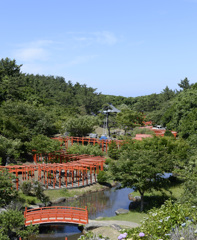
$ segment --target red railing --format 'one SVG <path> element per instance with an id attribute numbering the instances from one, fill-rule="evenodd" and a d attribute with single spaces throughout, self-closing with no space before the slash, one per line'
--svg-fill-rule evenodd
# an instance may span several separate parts
<path id="1" fill-rule="evenodd" d="M 24 213 L 25 221 L 25 226 L 38 224 L 53 223 L 66 223 L 83 224 L 87 224 L 88 222 L 88 215 L 87 206 L 84 210 L 84 208 L 80 208 L 64 206 L 54 206 L 52 207 L 46 207 L 34 209 L 27 210 L 27 208 L 26 208 Z"/>

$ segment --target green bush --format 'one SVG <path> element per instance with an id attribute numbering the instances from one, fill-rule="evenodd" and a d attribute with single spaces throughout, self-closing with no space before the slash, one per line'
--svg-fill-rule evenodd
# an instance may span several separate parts
<path id="1" fill-rule="evenodd" d="M 120 154 L 120 152 L 117 145 L 115 141 L 112 141 L 109 145 L 108 156 L 113 159 L 116 160 L 119 158 Z"/>
<path id="2" fill-rule="evenodd" d="M 154 239 L 156 240 L 160 239 L 164 240 L 171 239 L 172 234 L 177 227 L 181 230 L 190 223 L 196 224 L 197 221 L 196 208 L 195 206 L 191 207 L 188 203 L 182 204 L 178 203 L 174 203 L 170 200 L 168 200 L 158 209 L 154 208 L 148 212 L 148 217 L 143 220 L 140 227 L 128 230 L 127 232 L 128 234 L 128 238 L 133 238 L 133 240 L 140 239 L 139 233 L 144 233 L 144 235 L 143 239 L 147 239 L 150 240 Z"/>
<path id="3" fill-rule="evenodd" d="M 164 136 L 170 137 L 174 137 L 174 136 L 170 130 L 166 130 L 164 134 Z"/>
<path id="4" fill-rule="evenodd" d="M 103 156 L 104 154 L 104 153 L 100 147 L 99 145 L 94 145 L 96 146 L 89 144 L 85 146 L 80 144 L 74 143 L 72 146 L 67 149 L 67 152 L 71 154 L 78 154 L 80 155 L 85 154 L 97 156 Z"/>
<path id="5" fill-rule="evenodd" d="M 108 157 L 105 161 L 105 164 L 108 165 L 113 161 L 109 158 Z"/>
<path id="6" fill-rule="evenodd" d="M 146 134 L 155 135 L 155 134 L 151 129 L 145 128 L 141 128 L 137 127 L 132 130 L 134 131 L 131 131 L 131 136 L 134 137 L 137 135 L 135 134 Z"/>
<path id="7" fill-rule="evenodd" d="M 30 182 L 24 181 L 22 185 L 21 184 L 21 189 L 24 194 L 26 195 L 30 195 L 32 188 L 32 183 Z"/>
<path id="8" fill-rule="evenodd" d="M 103 183 L 107 182 L 108 178 L 108 176 L 106 172 L 104 171 L 99 171 L 98 176 L 97 174 L 97 179 L 98 183 Z"/>

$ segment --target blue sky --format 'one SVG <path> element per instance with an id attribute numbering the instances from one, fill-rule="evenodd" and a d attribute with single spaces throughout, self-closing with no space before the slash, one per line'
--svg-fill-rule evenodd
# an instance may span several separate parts
<path id="1" fill-rule="evenodd" d="M 28 73 L 61 76 L 68 80 L 96 88 L 98 92 L 105 94 L 118 95 L 130 97 L 159 93 L 167 86 L 172 89 L 178 89 L 178 83 L 187 76 L 191 83 L 197 82 L 197 0 L 16 0 L 0 0 L 0 58 L 8 57 L 16 60 L 18 64 L 23 64 L 22 71 Z"/>

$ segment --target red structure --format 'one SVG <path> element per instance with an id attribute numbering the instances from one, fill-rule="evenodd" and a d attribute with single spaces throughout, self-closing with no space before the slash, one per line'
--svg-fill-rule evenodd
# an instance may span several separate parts
<path id="1" fill-rule="evenodd" d="M 83 157 L 82 159 L 73 161 L 72 162 L 62 163 L 35 164 L 27 165 L 26 164 L 22 165 L 4 166 L 0 166 L 0 170 L 7 169 L 11 173 L 15 174 L 16 188 L 18 190 L 21 183 L 26 180 L 33 181 L 33 180 L 41 182 L 46 188 L 46 189 L 51 188 L 59 188 L 64 187 L 68 188 L 84 186 L 87 185 L 92 184 L 97 181 L 96 177 L 99 171 L 103 171 L 103 167 L 105 160 L 103 157 L 94 157 Z"/>
<path id="2" fill-rule="evenodd" d="M 61 138 L 63 137 L 59 137 L 55 138 L 52 138 L 58 140 L 65 144 L 65 147 L 68 148 L 68 146 L 72 146 L 75 143 L 81 143 L 83 145 L 87 144 L 91 144 L 95 145 L 97 144 L 101 146 L 102 151 L 107 153 L 109 146 L 112 141 L 107 139 L 106 140 L 102 140 L 95 138 L 79 137 L 69 137 Z M 120 146 L 122 142 L 122 140 L 112 140 L 115 141 L 118 147 L 119 146 Z"/>
<path id="3" fill-rule="evenodd" d="M 165 129 L 154 128 L 153 126 L 147 126 L 145 127 L 139 127 L 142 128 L 146 128 L 152 130 L 155 134 L 157 136 L 164 136 L 164 135 L 166 131 Z M 173 131 L 170 132 L 174 135 L 175 139 L 177 135 L 177 132 Z"/>
<path id="4" fill-rule="evenodd" d="M 62 206 L 56 206 L 52 207 L 46 207 L 34 209 L 27 210 L 27 208 L 26 208 L 24 213 L 25 221 L 25 226 L 38 224 L 53 223 L 66 223 L 83 224 L 87 224 L 88 222 L 88 215 L 87 206 L 85 209 L 81 208 Z"/>

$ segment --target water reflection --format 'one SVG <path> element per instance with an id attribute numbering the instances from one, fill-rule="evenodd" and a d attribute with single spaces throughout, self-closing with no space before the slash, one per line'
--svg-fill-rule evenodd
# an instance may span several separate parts
<path id="1" fill-rule="evenodd" d="M 76 199 L 67 201 L 62 203 L 58 203 L 57 205 L 62 206 L 84 207 L 87 206 L 88 208 L 89 219 L 94 219 L 98 217 L 106 217 L 115 216 L 115 211 L 120 208 L 128 209 L 130 201 L 128 198 L 128 194 L 132 192 L 132 189 L 128 188 L 119 189 L 118 187 L 114 187 L 104 191 L 91 193 L 91 192 L 83 196 Z M 39 239 L 46 240 L 55 239 L 60 240 L 64 240 L 67 235 L 68 240 L 76 240 L 81 234 L 77 226 L 72 224 L 48 224 L 46 225 L 41 225 L 40 230 Z"/>
<path id="2" fill-rule="evenodd" d="M 69 238 L 67 239 L 70 240 L 75 240 L 81 235 L 82 235 L 80 230 L 78 229 L 78 225 L 72 224 L 42 224 L 44 225 L 40 225 L 39 230 L 40 234 L 39 235 L 39 239 L 46 240 L 50 239 L 65 240 L 65 237 Z"/>
<path id="3" fill-rule="evenodd" d="M 83 207 L 83 209 L 86 205 L 88 208 L 89 219 L 94 219 L 101 216 L 106 217 L 115 216 L 115 211 L 120 208 L 128 209 L 129 208 L 129 204 L 130 202 L 128 198 L 128 194 L 132 192 L 133 190 L 129 188 L 125 188 L 121 189 L 114 187 L 106 190 L 104 191 L 91 193 L 87 193 L 87 194 L 75 200 L 72 200 L 61 203 L 61 205 L 77 207 Z"/>

